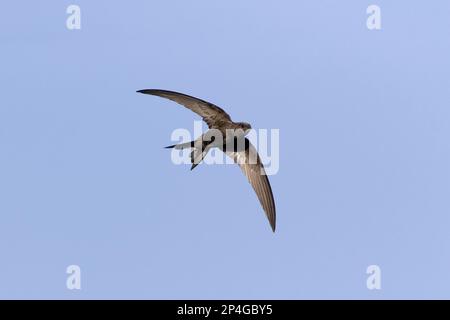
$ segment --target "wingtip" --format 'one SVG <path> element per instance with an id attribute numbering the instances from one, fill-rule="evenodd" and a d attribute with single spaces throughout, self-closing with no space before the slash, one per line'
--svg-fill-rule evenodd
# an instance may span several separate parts
<path id="1" fill-rule="evenodd" d="M 162 90 L 156 89 L 141 89 L 136 91 L 137 93 L 148 94 L 154 95 L 154 94 L 159 92 Z"/>
<path id="2" fill-rule="evenodd" d="M 270 226 L 273 233 L 275 233 L 276 229 L 276 219 L 268 219 L 269 221 Z"/>

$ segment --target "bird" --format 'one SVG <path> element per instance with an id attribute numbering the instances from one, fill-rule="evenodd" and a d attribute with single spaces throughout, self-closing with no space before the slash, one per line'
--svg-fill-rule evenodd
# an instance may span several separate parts
<path id="1" fill-rule="evenodd" d="M 265 213 L 273 232 L 275 232 L 276 226 L 276 211 L 274 198 L 271 186 L 263 165 L 256 149 L 249 140 L 245 136 L 252 128 L 250 124 L 246 122 L 234 122 L 228 113 L 218 106 L 204 100 L 185 94 L 173 91 L 157 89 L 143 89 L 136 92 L 139 93 L 156 96 L 174 101 L 199 115 L 208 126 L 209 130 L 194 141 L 187 142 L 166 147 L 167 148 L 184 149 L 191 148 L 191 154 L 192 170 L 201 162 L 211 148 L 217 148 L 221 150 L 237 164 L 247 178 L 254 190 Z M 224 140 L 224 142 L 214 138 L 221 134 Z M 230 147 L 230 142 L 234 143 Z"/>

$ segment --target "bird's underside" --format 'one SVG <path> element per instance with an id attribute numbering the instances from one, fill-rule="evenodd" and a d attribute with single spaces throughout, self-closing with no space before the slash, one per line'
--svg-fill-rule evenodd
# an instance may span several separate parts
<path id="1" fill-rule="evenodd" d="M 228 130 L 237 130 L 248 129 L 245 123 L 234 123 L 228 114 L 221 108 L 209 102 L 190 96 L 180 93 L 166 90 L 144 89 L 136 92 L 162 97 L 176 102 L 184 106 L 202 117 L 207 124 L 210 130 L 197 139 L 193 141 L 167 147 L 167 148 L 184 149 L 190 148 L 192 165 L 191 170 L 195 168 L 203 159 L 211 148 L 217 147 L 229 156 L 235 163 L 239 165 L 242 171 L 246 176 L 255 191 L 268 219 L 273 231 L 275 231 L 276 223 L 276 212 L 274 199 L 270 184 L 263 165 L 255 148 L 248 139 L 244 135 L 234 136 L 230 139 L 226 132 Z M 206 138 L 204 137 L 215 130 L 219 131 L 226 140 L 222 144 L 210 136 Z M 234 140 L 230 147 L 229 141 Z"/>

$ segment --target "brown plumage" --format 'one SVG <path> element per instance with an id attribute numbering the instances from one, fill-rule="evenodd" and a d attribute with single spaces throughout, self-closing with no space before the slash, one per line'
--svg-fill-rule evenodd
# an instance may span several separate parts
<path id="1" fill-rule="evenodd" d="M 223 151 L 240 166 L 241 170 L 245 174 L 253 188 L 265 212 L 273 231 L 275 231 L 276 223 L 276 212 L 274 199 L 271 187 L 263 165 L 255 148 L 247 138 L 245 138 L 244 148 L 239 148 L 227 149 L 225 144 L 220 146 L 212 144 L 214 143 L 205 144 L 202 138 L 204 135 L 195 141 L 172 146 L 169 147 L 178 149 L 189 148 L 193 149 L 191 154 L 192 164 L 192 170 L 196 167 L 206 154 L 210 147 L 218 147 Z M 137 91 L 137 92 L 167 98 L 184 106 L 202 117 L 207 124 L 210 130 L 219 130 L 226 138 L 226 130 L 231 129 L 235 130 L 242 129 L 246 134 L 251 127 L 248 123 L 240 122 L 233 122 L 228 114 L 221 108 L 211 103 L 191 96 L 176 92 L 164 90 L 147 89 Z M 196 148 L 198 140 L 200 148 Z"/>

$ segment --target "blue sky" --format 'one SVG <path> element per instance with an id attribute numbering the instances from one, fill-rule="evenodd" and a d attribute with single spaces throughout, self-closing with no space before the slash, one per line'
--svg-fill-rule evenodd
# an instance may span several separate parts
<path id="1" fill-rule="evenodd" d="M 79 0 L 75 1 L 4 2 L 0 15 L 1 70 L 0 125 L 0 298 L 53 298 L 68 299 L 117 298 L 246 299 L 356 298 L 360 299 L 401 298 L 450 298 L 450 143 L 450 59 L 449 1 L 263 1 L 136 1 L 124 3 Z M 194 114 L 169 101 L 135 93 L 142 88 L 163 88 L 201 97 L 225 108 L 234 120 L 250 122 L 254 128 L 280 128 L 280 171 L 270 178 L 277 205 L 277 232 L 273 235 L 255 195 L 237 166 L 200 166 L 191 172 L 188 166 L 174 166 L 170 160 L 170 152 L 161 147 L 171 144 L 170 135 L 175 128 L 193 128 Z M 366 8 L 373 3 L 381 6 L 382 30 L 371 31 L 366 28 Z M 66 7 L 73 3 L 81 7 L 81 30 L 66 29 Z M 81 266 L 81 290 L 66 289 L 66 267 L 73 264 Z M 374 264 L 380 266 L 382 290 L 366 289 L 366 267 Z"/>

